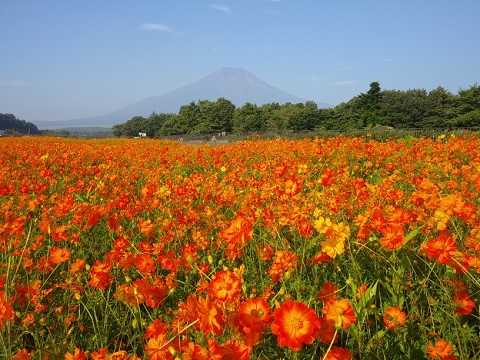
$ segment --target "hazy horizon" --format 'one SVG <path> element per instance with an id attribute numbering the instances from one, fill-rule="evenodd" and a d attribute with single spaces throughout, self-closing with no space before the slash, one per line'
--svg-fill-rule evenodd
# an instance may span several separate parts
<path id="1" fill-rule="evenodd" d="M 336 105 L 368 90 L 370 82 L 378 81 L 383 89 L 406 90 L 416 88 L 432 90 L 440 86 L 454 93 L 480 82 L 480 49 L 476 43 L 480 35 L 477 20 L 480 10 L 480 1 L 470 0 L 457 2 L 437 0 L 390 2 L 367 0 L 361 3 L 270 0 L 223 1 L 131 2 L 120 0 L 114 3 L 100 3 L 90 0 L 79 2 L 25 0 L 0 4 L 0 43 L 5 55 L 0 58 L 0 113 L 11 113 L 25 121 L 46 120 L 66 120 L 92 117 L 109 113 L 149 97 L 160 96 L 192 83 L 222 67 L 237 67 L 245 69 L 274 87 L 304 99 Z"/>

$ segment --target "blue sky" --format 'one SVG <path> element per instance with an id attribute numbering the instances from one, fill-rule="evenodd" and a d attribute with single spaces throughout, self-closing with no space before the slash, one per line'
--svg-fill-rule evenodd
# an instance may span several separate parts
<path id="1" fill-rule="evenodd" d="M 158 96 L 193 82 L 222 67 L 241 67 L 275 87 L 306 99 L 336 105 L 368 90 L 371 82 L 378 81 L 383 89 L 405 90 L 422 88 L 429 91 L 441 85 L 453 93 L 480 82 L 480 0 L 239 0 L 233 1 L 173 0 L 76 0 L 0 0 L 0 113 L 11 113 L 24 120 L 64 120 L 102 115 L 150 96 Z"/>

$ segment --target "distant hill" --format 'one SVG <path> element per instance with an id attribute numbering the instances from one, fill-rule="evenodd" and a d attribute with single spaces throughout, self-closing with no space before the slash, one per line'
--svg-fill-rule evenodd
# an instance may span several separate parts
<path id="1" fill-rule="evenodd" d="M 14 114 L 4 114 L 0 113 L 0 130 L 4 131 L 5 130 L 11 130 L 19 133 L 26 134 L 40 134 L 40 132 L 36 125 L 31 123 L 24 120 L 17 119 Z"/>
<path id="2" fill-rule="evenodd" d="M 307 99 L 303 99 L 278 89 L 270 85 L 242 68 L 234 68 L 224 67 L 195 82 L 160 96 L 149 97 L 108 114 L 89 118 L 64 121 L 35 121 L 38 127 L 45 129 L 91 126 L 100 127 L 109 127 L 126 121 L 137 115 L 147 117 L 153 112 L 160 113 L 178 113 L 180 107 L 199 100 L 206 100 L 215 101 L 221 97 L 229 100 L 239 108 L 248 102 L 253 103 L 259 106 L 269 103 L 276 102 L 280 104 L 289 103 L 305 103 Z M 324 103 L 318 103 L 319 107 L 330 107 Z"/>

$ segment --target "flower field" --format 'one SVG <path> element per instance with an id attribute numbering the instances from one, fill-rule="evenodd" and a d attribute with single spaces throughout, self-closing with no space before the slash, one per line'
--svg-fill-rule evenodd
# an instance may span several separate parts
<path id="1" fill-rule="evenodd" d="M 87 140 L 25 137 L 0 139 L 0 359 L 185 359 L 480 359 L 480 139 L 471 133 L 458 137 L 447 135 L 434 140 L 409 138 L 381 142 L 369 137 L 341 137 L 307 140 L 252 140 L 229 144 L 195 146 L 168 141 L 123 139 Z"/>

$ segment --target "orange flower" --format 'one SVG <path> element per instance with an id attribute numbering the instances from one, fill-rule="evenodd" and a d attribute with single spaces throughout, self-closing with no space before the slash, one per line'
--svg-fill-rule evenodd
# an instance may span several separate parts
<path id="1" fill-rule="evenodd" d="M 105 290 L 107 286 L 111 285 L 113 282 L 113 276 L 109 273 L 111 266 L 106 261 L 102 261 L 98 260 L 91 268 L 91 275 L 89 283 L 92 286 L 96 286 L 101 290 Z"/>
<path id="2" fill-rule="evenodd" d="M 92 360 L 108 360 L 108 348 L 104 347 L 99 350 L 94 352 L 90 354 Z"/>
<path id="3" fill-rule="evenodd" d="M 109 360 L 127 360 L 128 358 L 128 353 L 124 350 L 120 350 L 115 352 L 110 355 Z"/>
<path id="4" fill-rule="evenodd" d="M 334 258 L 338 255 L 342 254 L 345 250 L 345 240 L 340 237 L 336 236 L 327 236 L 326 240 L 321 242 L 322 251 L 328 255 L 329 257 Z"/>
<path id="5" fill-rule="evenodd" d="M 83 259 L 77 259 L 75 262 L 70 265 L 70 272 L 71 274 L 75 274 L 81 271 L 85 268 L 86 261 Z"/>
<path id="6" fill-rule="evenodd" d="M 335 324 L 324 316 L 320 317 L 319 316 L 320 326 L 319 330 L 318 332 L 320 340 L 325 344 L 329 344 L 333 342 L 336 343 L 338 339 L 337 335 L 336 334 Z"/>
<path id="7" fill-rule="evenodd" d="M 336 293 L 338 292 L 339 288 L 335 286 L 332 282 L 327 282 L 322 285 L 322 288 L 317 295 L 318 299 L 325 302 L 326 303 L 332 301 L 336 299 Z"/>
<path id="8" fill-rule="evenodd" d="M 243 344 L 237 341 L 238 340 L 233 340 L 229 339 L 222 345 L 218 346 L 218 350 L 221 355 L 221 359 L 227 359 L 246 360 L 250 359 L 251 350 Z"/>
<path id="9" fill-rule="evenodd" d="M 451 257 L 451 253 L 457 251 L 457 247 L 455 241 L 448 231 L 443 231 L 440 235 L 433 239 L 422 244 L 420 251 L 420 253 L 424 253 L 430 259 L 435 259 L 441 264 L 445 264 L 449 261 Z"/>
<path id="10" fill-rule="evenodd" d="M 470 299 L 470 295 L 466 292 L 462 292 L 457 294 L 455 294 L 453 299 L 457 306 L 457 307 L 454 311 L 456 314 L 461 315 L 467 315 L 471 313 L 475 307 L 476 305 L 474 301 Z"/>
<path id="11" fill-rule="evenodd" d="M 434 359 L 438 357 L 440 357 L 440 359 L 443 359 L 450 355 L 453 350 L 453 346 L 445 340 L 444 339 L 440 339 L 434 345 L 430 342 L 429 341 L 426 353 L 430 358 Z"/>
<path id="12" fill-rule="evenodd" d="M 65 248 L 55 247 L 57 246 L 52 246 L 48 260 L 52 265 L 56 265 L 60 264 L 69 260 L 71 255 L 69 250 Z"/>
<path id="13" fill-rule="evenodd" d="M 312 236 L 313 232 L 313 227 L 309 221 L 305 220 L 299 220 L 297 224 L 297 229 L 300 235 L 304 238 L 309 238 Z"/>
<path id="14" fill-rule="evenodd" d="M 252 222 L 248 220 L 241 216 L 237 216 L 230 224 L 230 226 L 220 231 L 220 236 L 224 241 L 230 242 L 239 243 L 245 246 L 248 240 L 250 240 L 253 234 Z"/>
<path id="15" fill-rule="evenodd" d="M 13 360 L 29 360 L 31 359 L 31 355 L 30 354 L 26 349 L 21 349 L 23 350 L 19 350 L 15 356 L 14 355 Z"/>
<path id="16" fill-rule="evenodd" d="M 354 309 L 346 299 L 342 299 L 338 300 L 334 300 L 325 304 L 324 308 L 322 309 L 322 313 L 325 314 L 326 319 L 333 322 L 337 328 L 341 328 L 346 329 L 351 325 L 356 322 L 357 319 L 354 313 Z"/>
<path id="17" fill-rule="evenodd" d="M 150 255 L 144 253 L 139 255 L 138 255 L 135 260 L 135 267 L 144 275 L 148 275 L 152 274 L 155 270 L 155 262 Z"/>
<path id="18" fill-rule="evenodd" d="M 85 352 L 84 351 L 77 348 L 75 348 L 74 354 L 72 354 L 69 352 L 68 351 L 65 355 L 65 360 L 87 360 L 87 357 Z"/>
<path id="19" fill-rule="evenodd" d="M 198 327 L 207 334 L 221 335 L 226 321 L 223 315 L 221 308 L 211 300 L 209 296 L 205 298 L 199 298 L 196 305 L 197 311 L 197 315 L 199 320 Z"/>
<path id="20" fill-rule="evenodd" d="M 334 346 L 322 360 L 351 360 L 352 356 L 348 349 L 337 347 Z"/>
<path id="21" fill-rule="evenodd" d="M 315 336 L 318 332 L 320 325 L 319 319 L 314 310 L 302 302 L 286 300 L 279 308 L 274 311 L 273 316 L 274 320 L 271 326 L 272 333 L 277 335 L 277 341 L 280 346 L 285 347 L 287 346 L 296 351 L 300 350 L 303 346 L 303 344 L 311 344 L 315 340 Z"/>
<path id="22" fill-rule="evenodd" d="M 252 222 L 248 220 L 241 216 L 237 216 L 230 224 L 228 227 L 220 231 L 219 235 L 227 244 L 227 249 L 226 254 L 227 258 L 233 260 L 242 256 L 243 256 L 242 248 L 246 246 L 248 241 L 252 238 L 253 234 L 253 226 Z"/>
<path id="23" fill-rule="evenodd" d="M 228 270 L 224 270 L 218 272 L 213 275 L 209 285 L 209 292 L 212 296 L 218 300 L 223 301 L 231 301 L 235 299 L 239 294 L 241 289 L 241 285 L 240 281 L 237 276 L 234 275 L 234 273 Z"/>
<path id="24" fill-rule="evenodd" d="M 383 319 L 385 324 L 387 328 L 395 330 L 398 330 L 399 327 L 404 325 L 406 321 L 406 313 L 397 307 L 390 307 L 384 311 L 383 315 Z"/>
<path id="25" fill-rule="evenodd" d="M 284 182 L 284 191 L 285 195 L 292 197 L 298 194 L 301 190 L 301 184 L 298 180 L 293 177 L 289 177 L 291 178 L 287 178 Z"/>
<path id="26" fill-rule="evenodd" d="M 257 331 L 263 331 L 270 322 L 272 317 L 270 313 L 270 308 L 268 304 L 264 299 L 260 298 L 250 298 L 241 303 L 238 310 L 240 324 L 252 330 Z"/>
<path id="27" fill-rule="evenodd" d="M 357 288 L 357 295 L 354 297 L 358 300 L 360 300 L 362 298 L 366 291 L 368 287 L 365 283 L 361 285 Z"/>
<path id="28" fill-rule="evenodd" d="M 274 283 L 276 283 L 283 280 L 283 272 L 285 272 L 295 268 L 298 262 L 298 257 L 296 253 L 287 251 L 279 250 L 276 251 L 274 260 L 272 266 L 268 269 L 268 273 Z"/>
<path id="29" fill-rule="evenodd" d="M 381 244 L 386 248 L 391 251 L 398 249 L 402 247 L 406 240 L 403 227 L 398 225 L 396 226 L 387 226 L 383 231 L 383 236 L 380 240 Z"/>
<path id="30" fill-rule="evenodd" d="M 3 324 L 3 320 L 8 320 L 12 318 L 14 314 L 11 304 L 13 303 L 13 298 L 10 299 L 6 301 L 5 302 L 6 296 L 5 292 L 0 290 L 0 329 L 2 328 Z"/>
<path id="31" fill-rule="evenodd" d="M 160 335 L 154 338 L 150 338 L 145 347 L 145 351 L 148 356 L 148 360 L 158 360 L 173 359 L 173 357 L 168 350 L 167 341 L 164 334 L 160 334 Z"/>

